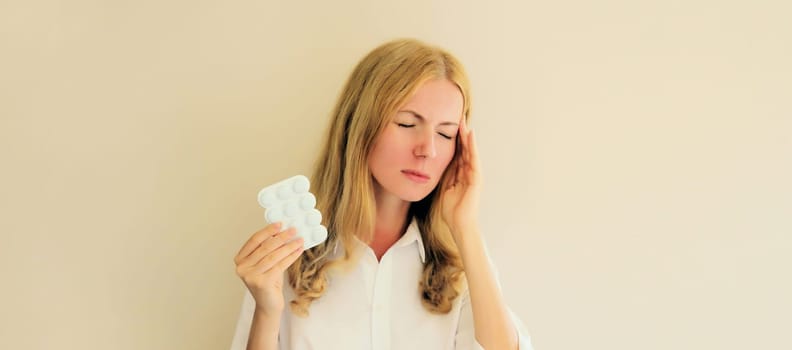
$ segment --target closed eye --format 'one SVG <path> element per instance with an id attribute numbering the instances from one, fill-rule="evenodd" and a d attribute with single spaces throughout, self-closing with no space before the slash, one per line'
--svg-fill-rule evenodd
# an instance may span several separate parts
<path id="1" fill-rule="evenodd" d="M 404 128 L 411 128 L 415 126 L 414 124 L 409 124 L 397 123 L 398 126 Z M 438 135 L 442 136 L 444 138 L 449 140 L 453 139 L 453 137 L 442 133 L 438 133 Z"/>

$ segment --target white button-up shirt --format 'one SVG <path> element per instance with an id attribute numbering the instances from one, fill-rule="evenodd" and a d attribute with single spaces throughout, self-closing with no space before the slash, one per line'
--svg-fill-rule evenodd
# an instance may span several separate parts
<path id="1" fill-rule="evenodd" d="M 367 349 L 383 350 L 418 349 L 483 349 L 475 338 L 473 317 L 468 290 L 465 284 L 462 294 L 453 301 L 451 312 L 441 315 L 431 313 L 422 306 L 418 283 L 422 277 L 425 258 L 424 247 L 417 223 L 414 218 L 405 233 L 382 257 L 379 262 L 370 246 L 355 238 L 356 246 L 364 250 L 357 264 L 345 273 L 334 269 L 328 270 L 328 287 L 323 295 L 309 306 L 309 316 L 304 318 L 292 313 L 288 303 L 295 295 L 289 284 L 284 280 L 284 297 L 287 303 L 282 315 L 279 333 L 279 349 L 307 350 L 312 349 L 342 349 L 346 350 Z M 245 350 L 255 308 L 255 301 L 250 292 L 246 290 L 232 345 L 230 350 Z M 519 334 L 519 350 L 532 349 L 529 336 L 523 323 L 509 310 L 510 315 Z M 342 258 L 344 253 L 343 244 L 336 244 L 331 259 Z"/>

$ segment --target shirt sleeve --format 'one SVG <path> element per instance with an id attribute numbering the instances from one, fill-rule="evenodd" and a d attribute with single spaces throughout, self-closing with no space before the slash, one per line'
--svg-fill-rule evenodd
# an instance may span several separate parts
<path id="1" fill-rule="evenodd" d="M 460 350 L 484 350 L 483 346 L 476 341 L 475 334 L 472 307 L 470 303 L 469 289 L 467 287 L 464 293 L 461 297 L 460 316 L 457 331 L 455 338 L 455 349 Z M 511 309 L 507 307 L 507 311 L 518 334 L 518 350 L 533 350 L 531 342 L 530 336 L 524 323 L 515 315 Z M 502 291 L 497 268 L 489 257 L 488 250 L 485 242 L 485 251 L 491 270 L 493 271 L 498 289 Z"/>
<path id="2" fill-rule="evenodd" d="M 473 315 L 468 292 L 466 290 L 461 302 L 460 318 L 455 339 L 455 350 L 484 350 L 483 346 L 477 342 L 475 335 Z M 518 334 L 518 350 L 533 350 L 530 337 L 526 327 L 522 321 L 509 309 L 507 309 L 509 314 Z"/>
<path id="3" fill-rule="evenodd" d="M 237 322 L 230 350 L 245 350 L 247 347 L 248 338 L 252 323 L 253 316 L 255 311 L 255 302 L 249 290 L 245 288 L 245 295 L 244 295 L 240 313 Z"/>

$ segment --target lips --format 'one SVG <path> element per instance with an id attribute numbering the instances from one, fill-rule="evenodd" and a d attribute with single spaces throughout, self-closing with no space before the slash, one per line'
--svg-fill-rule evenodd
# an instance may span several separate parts
<path id="1" fill-rule="evenodd" d="M 402 170 L 402 172 L 410 178 L 416 181 L 421 182 L 425 182 L 429 180 L 429 175 L 422 172 L 414 170 Z"/>

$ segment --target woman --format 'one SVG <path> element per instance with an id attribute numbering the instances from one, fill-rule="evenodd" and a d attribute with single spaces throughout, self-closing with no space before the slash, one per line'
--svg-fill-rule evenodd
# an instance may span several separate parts
<path id="1" fill-rule="evenodd" d="M 253 234 L 235 257 L 236 272 L 248 287 L 231 349 L 369 349 L 531 349 L 529 338 L 521 323 L 504 304 L 495 272 L 487 255 L 477 222 L 480 176 L 474 133 L 467 127 L 470 105 L 469 83 L 461 63 L 448 52 L 416 40 L 404 39 L 385 43 L 368 54 L 353 71 L 334 110 L 327 139 L 312 175 L 312 190 L 329 232 L 326 242 L 302 252 L 302 239 L 293 240 L 293 229 L 281 231 L 277 222 Z"/>

